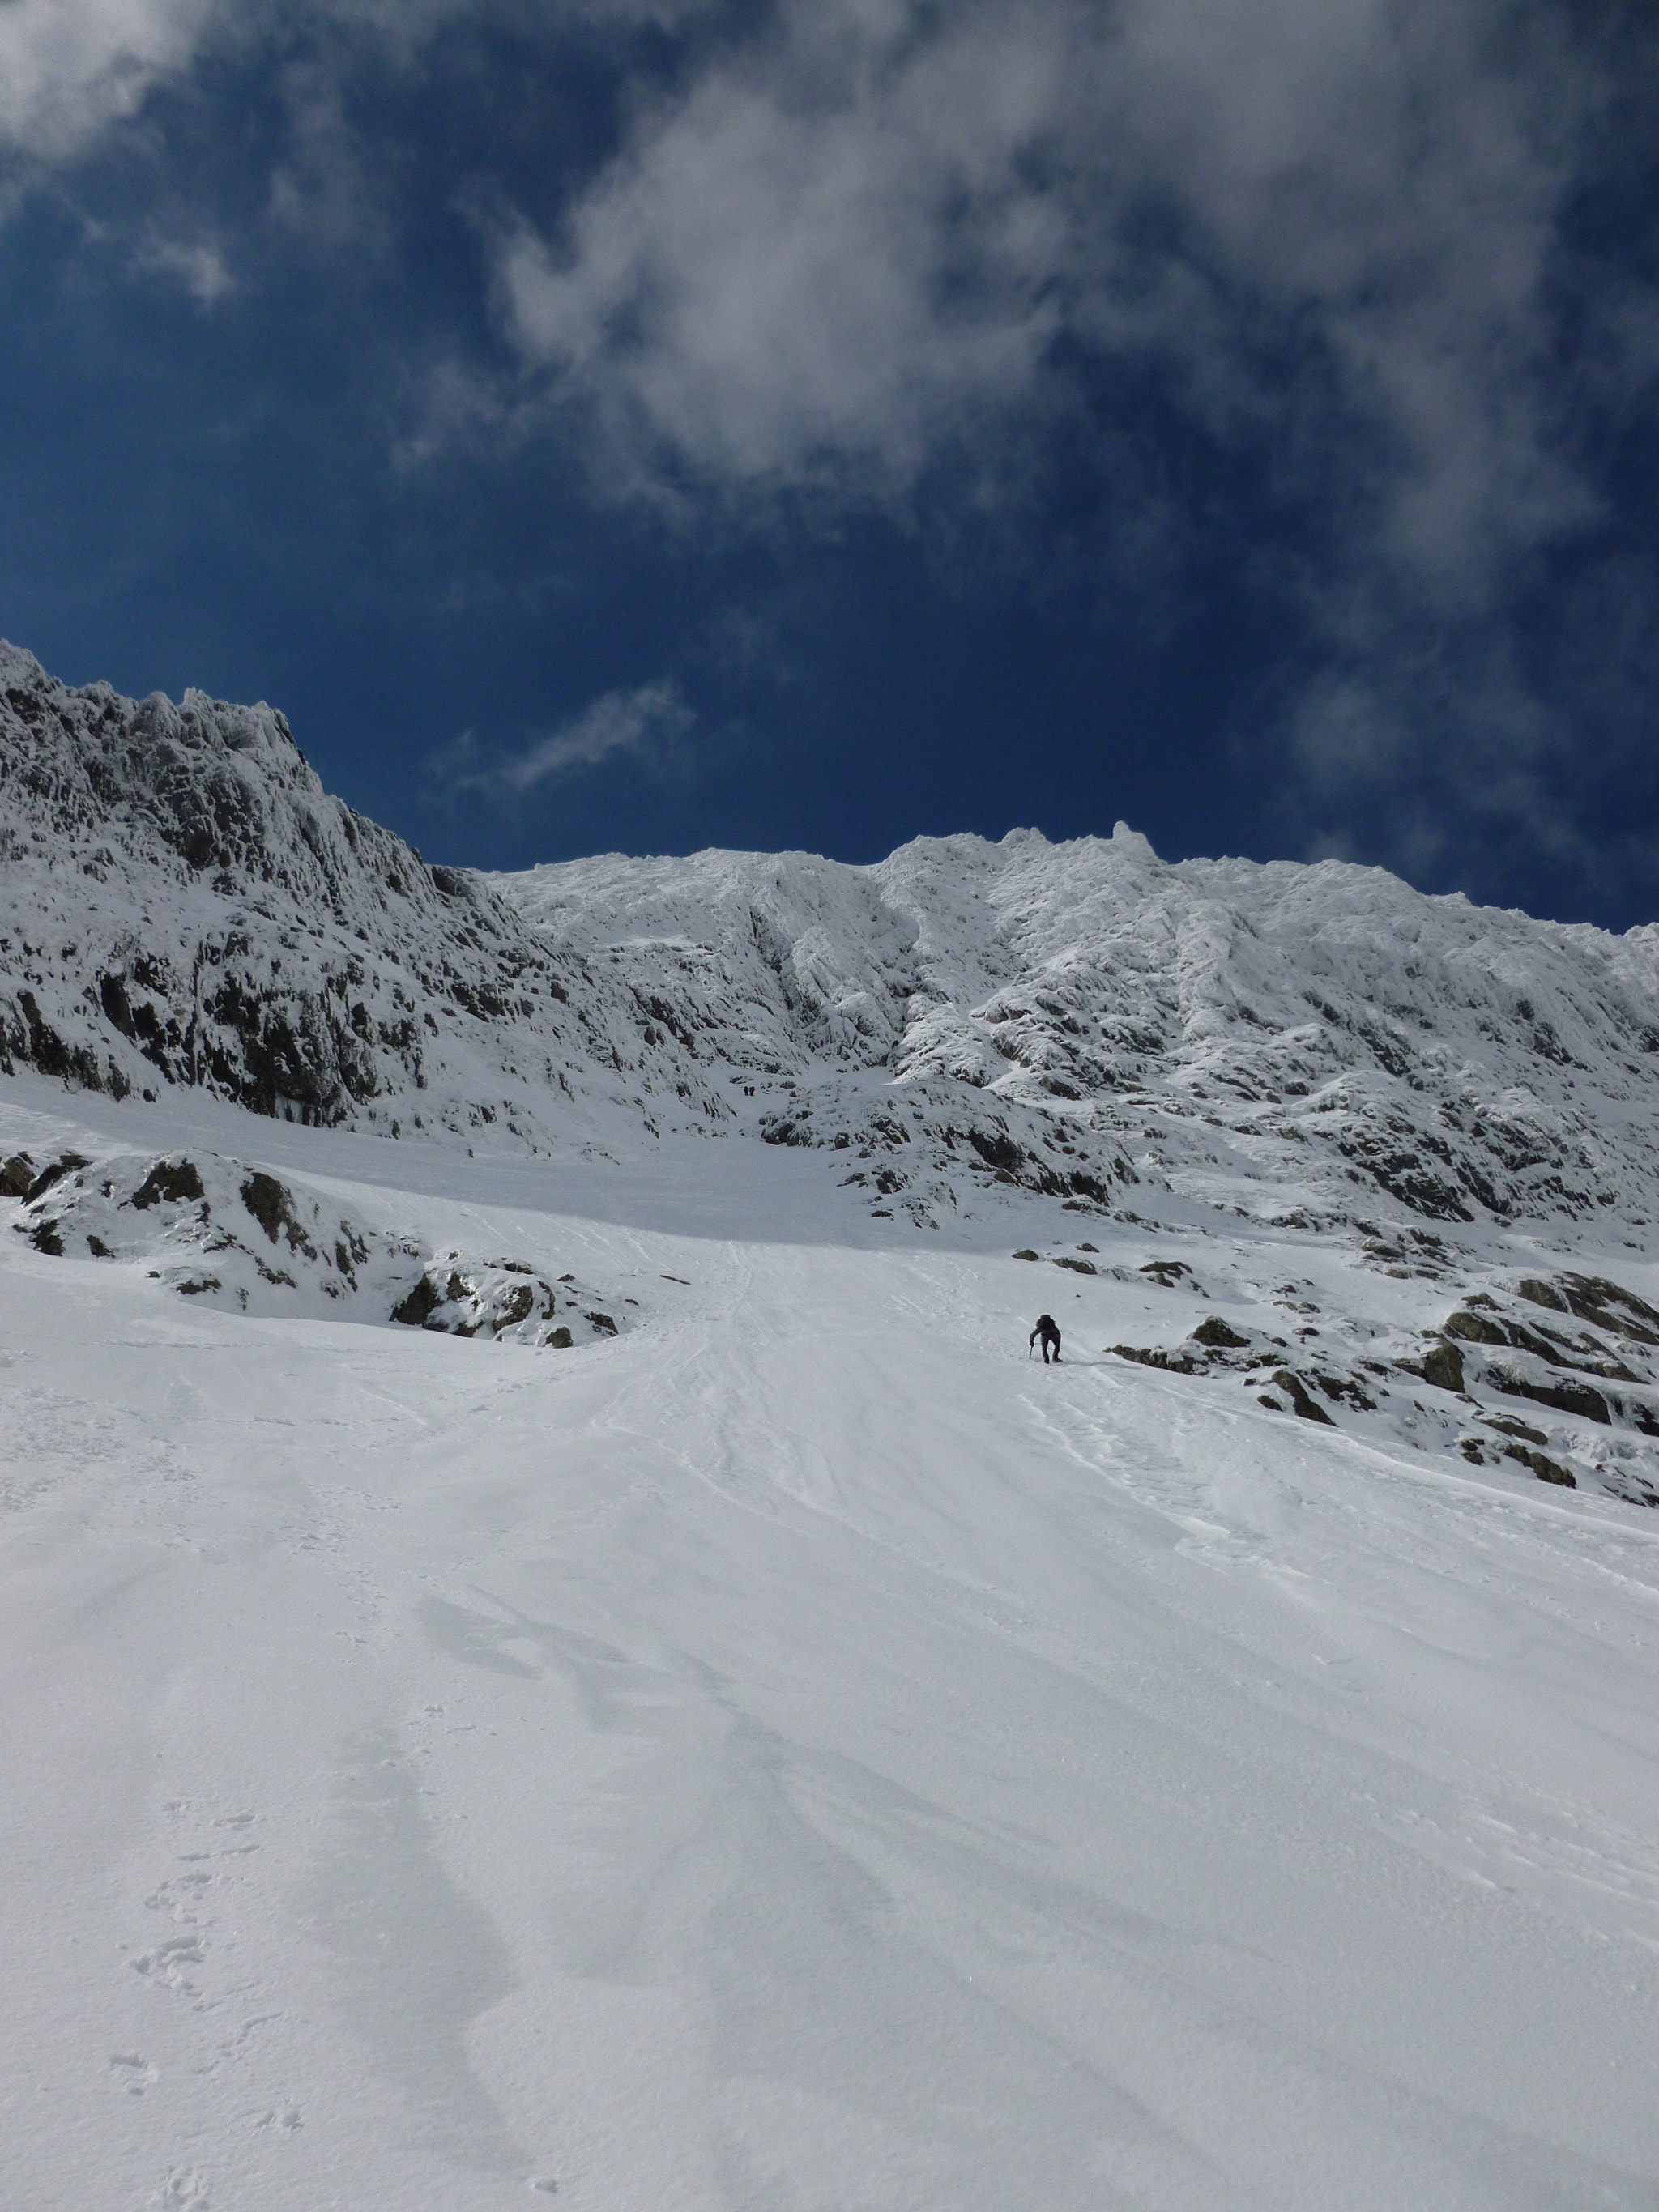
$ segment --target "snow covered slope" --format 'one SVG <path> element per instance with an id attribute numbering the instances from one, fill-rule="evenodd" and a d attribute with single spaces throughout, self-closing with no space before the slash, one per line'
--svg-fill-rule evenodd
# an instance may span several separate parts
<path id="1" fill-rule="evenodd" d="M 681 1014 L 689 1072 L 703 1054 L 773 1079 L 772 1139 L 831 1144 L 879 1098 L 924 1102 L 929 1127 L 947 1127 L 975 1096 L 1023 1119 L 1035 1157 L 1006 1164 L 1042 1188 L 1074 1179 L 1079 1154 L 1110 1164 L 1127 1153 L 1137 1173 L 1196 1194 L 1252 1186 L 1255 1205 L 1284 1211 L 1283 1194 L 1329 1221 L 1378 1196 L 1425 1218 L 1559 1213 L 1650 1218 L 1659 1161 L 1650 1094 L 1659 1060 L 1659 928 L 1613 936 L 1420 896 L 1382 872 L 1344 866 L 1161 861 L 1123 824 L 1112 837 L 1054 848 L 1035 833 L 917 841 L 869 870 L 794 855 L 701 854 L 688 861 L 601 859 L 490 879 L 544 945 L 575 948 Z M 908 1190 L 939 1194 L 906 1160 L 895 1164 Z M 848 1084 L 845 1070 L 881 1071 L 880 1085 Z"/>
<path id="2" fill-rule="evenodd" d="M 0 1153 L 76 1167 L 1 1206 L 0 1340 L 0 1893 L 9 1936 L 0 2035 L 0 2203 L 47 2212 L 98 2207 L 489 2212 L 546 2200 L 592 2212 L 1008 2212 L 1654 2211 L 1659 2181 L 1659 1515 L 1493 1454 L 1477 1468 L 1449 1446 L 1477 1413 L 1444 1389 L 1298 1419 L 1274 1376 L 1389 1351 L 1435 1285 L 1340 1238 L 1197 1208 L 1130 1224 L 1007 1185 L 933 1231 L 854 1216 L 809 1151 L 610 1131 L 611 1152 L 515 1158 L 252 1119 L 197 1089 L 122 1104 L 21 1073 L 0 1088 Z M 471 1250 L 604 1287 L 637 1325 L 566 1352 L 389 1325 L 391 1233 L 420 1255 Z M 1460 1309 L 1645 1358 L 1659 1266 L 1575 1229 L 1574 1265 L 1532 1240 L 1526 1270 L 1564 1298 Z M 227 1233 L 265 1303 L 180 1297 L 166 1268 L 196 1231 Z M 359 1293 L 328 1297 L 287 1223 L 312 1243 L 349 1224 Z M 1522 1259 L 1516 1231 L 1470 1229 L 1493 1281 Z M 1038 1304 L 1062 1322 L 1064 1364 L 1027 1357 Z M 1256 1385 L 1216 1364 L 1237 1339 L 1271 1363 Z M 1092 1273 L 1010 1256 L 1013 1223 L 1042 1251 Z M 1474 1359 L 1545 1357 L 1449 1334 Z M 1110 1355 L 1115 1343 L 1170 1348 L 1166 1367 Z"/>

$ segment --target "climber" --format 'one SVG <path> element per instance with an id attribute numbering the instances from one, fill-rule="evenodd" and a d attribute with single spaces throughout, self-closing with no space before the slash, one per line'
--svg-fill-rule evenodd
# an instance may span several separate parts
<path id="1" fill-rule="evenodd" d="M 1031 1346 L 1041 1340 L 1043 1362 L 1048 1364 L 1051 1351 L 1054 1362 L 1057 1364 L 1060 1358 L 1060 1333 L 1051 1316 L 1043 1313 L 1039 1318 L 1028 1340 L 1028 1352 Z"/>

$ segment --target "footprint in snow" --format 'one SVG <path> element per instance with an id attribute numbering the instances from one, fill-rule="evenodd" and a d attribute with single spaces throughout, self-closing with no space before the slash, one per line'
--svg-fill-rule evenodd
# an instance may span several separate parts
<path id="1" fill-rule="evenodd" d="M 172 1939 L 130 1960 L 132 1969 L 147 1979 L 185 1993 L 194 1994 L 195 1984 L 189 1978 L 188 1968 L 205 1963 L 205 1949 L 196 1936 L 184 1936 Z"/>
<path id="2" fill-rule="evenodd" d="M 161 2208 L 161 2212 L 209 2212 L 210 2197 L 207 2179 L 198 2166 L 173 2168 L 161 2188 L 149 2198 L 151 2207 Z"/>

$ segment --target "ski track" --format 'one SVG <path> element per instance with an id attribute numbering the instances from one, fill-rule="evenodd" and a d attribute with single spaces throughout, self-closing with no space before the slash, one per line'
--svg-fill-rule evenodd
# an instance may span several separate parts
<path id="1" fill-rule="evenodd" d="M 519 1191 L 404 1148 L 397 1208 L 424 1232 L 560 1262 L 641 1299 L 634 1333 L 563 1355 L 360 1324 L 184 1310 L 137 1267 L 46 1259 L 0 1234 L 0 1561 L 5 1680 L 0 1854 L 9 1928 L 0 2198 L 26 2207 L 483 2209 L 544 2197 L 599 2208 L 1188 2208 L 1204 2212 L 1659 2207 L 1659 1516 L 1269 1414 L 1224 1382 L 1133 1370 L 1100 1352 L 1147 1310 L 1144 1290 L 1106 1279 L 1058 1292 L 985 1238 L 863 1249 L 816 1231 L 811 1162 L 699 1163 L 702 1228 L 647 1230 L 640 1189 L 541 1169 Z M 266 1139 L 368 1213 L 373 1148 L 298 1130 Z M 1025 1357 L 1039 1287 L 1066 1330 L 1060 1367 Z M 9 1144 L 46 1126 L 40 1102 L 0 1107 Z"/>

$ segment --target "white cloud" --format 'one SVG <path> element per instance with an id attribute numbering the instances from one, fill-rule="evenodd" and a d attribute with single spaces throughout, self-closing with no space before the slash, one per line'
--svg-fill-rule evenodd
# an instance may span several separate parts
<path id="1" fill-rule="evenodd" d="M 501 238 L 496 265 L 507 328 L 523 358 L 596 407 L 613 441 L 728 483 L 788 482 L 837 466 L 866 489 L 902 490 L 952 438 L 1038 399 L 1062 335 L 1109 357 L 1164 362 L 1187 407 L 1222 435 L 1306 411 L 1310 393 L 1275 386 L 1287 343 L 1317 355 L 1334 407 L 1377 444 L 1364 482 L 1375 553 L 1447 592 L 1477 592 L 1510 549 L 1583 520 L 1592 502 L 1553 440 L 1543 359 L 1552 335 L 1541 293 L 1592 85 L 1558 44 L 1500 57 L 1491 9 L 1464 0 L 1133 0 L 1109 17 L 1080 0 L 954 7 L 931 33 L 909 9 L 874 0 L 793 0 L 769 33 L 713 60 L 679 98 L 647 110 L 629 143 L 550 240 L 523 223 Z"/>
<path id="2" fill-rule="evenodd" d="M 556 251 L 525 225 L 504 238 L 497 266 L 510 328 L 521 351 L 597 401 L 615 436 L 655 442 L 712 475 L 751 480 L 805 476 L 825 460 L 854 461 L 890 485 L 912 480 L 929 453 L 988 406 L 1005 407 L 1027 391 L 1058 319 L 1047 294 L 1066 252 L 1066 210 L 1021 180 L 1018 164 L 1051 130 L 1065 57 L 1045 21 L 1012 8 L 902 55 L 897 14 L 830 8 L 793 19 L 786 36 L 708 69 L 678 103 L 652 113 L 627 151 L 576 208 Z"/>
<path id="3" fill-rule="evenodd" d="M 523 796 L 543 786 L 627 754 L 659 766 L 672 758 L 695 725 L 696 717 L 672 680 L 659 679 L 632 689 L 610 691 L 595 699 L 580 715 L 515 753 L 486 756 L 470 731 L 428 766 L 434 780 L 453 790 L 477 790 L 503 800 Z"/>
<path id="4" fill-rule="evenodd" d="M 180 239 L 155 230 L 147 234 L 133 253 L 137 267 L 179 283 L 202 308 L 210 307 L 236 290 L 236 282 L 220 245 L 205 239 Z"/>
<path id="5" fill-rule="evenodd" d="M 623 149 L 551 230 L 505 228 L 495 264 L 504 329 L 551 402 L 595 425 L 616 485 L 697 484 L 727 499 L 810 483 L 904 507 L 939 457 L 1024 454 L 1027 434 L 1069 404 L 1076 366 L 1151 380 L 1198 434 L 1266 471 L 1258 520 L 1269 536 L 1297 512 L 1326 547 L 1289 588 L 1327 666 L 1289 718 L 1290 756 L 1313 781 L 1354 779 L 1395 749 L 1439 744 L 1492 805 L 1544 819 L 1539 765 L 1553 740 L 1503 629 L 1530 562 L 1598 517 L 1597 490 L 1577 452 L 1560 303 L 1567 210 L 1592 167 L 1614 68 L 1549 10 L 1509 12 L 1483 0 L 968 0 L 928 13 L 889 0 L 784 0 L 758 30 L 714 51 L 680 92 L 641 108 Z M 1613 301 L 1601 287 L 1599 375 L 1633 394 L 1655 374 L 1653 301 Z M 1426 738 L 1413 666 L 1438 644 L 1461 668 L 1455 727 Z M 1468 732 L 1498 716 L 1510 732 L 1504 774 Z M 1115 526 L 1131 533 L 1144 479 Z"/>
<path id="6" fill-rule="evenodd" d="M 1632 279 L 1576 276 L 1569 213 L 1598 161 L 1620 58 L 1583 32 L 1590 13 L 1471 0 L 0 0 L 0 143 L 18 173 L 75 157 L 215 40 L 264 48 L 288 125 L 263 198 L 264 228 L 348 256 L 396 252 L 405 149 L 383 142 L 350 74 L 366 54 L 406 66 L 457 16 L 495 17 L 550 51 L 574 28 L 619 71 L 623 143 L 553 219 L 501 221 L 490 233 L 494 297 L 520 373 L 497 377 L 461 332 L 436 337 L 424 412 L 394 457 L 407 470 L 460 444 L 501 453 L 552 415 L 574 428 L 606 488 L 744 507 L 799 489 L 918 514 L 951 461 L 983 506 L 1039 474 L 1057 421 L 1109 483 L 1096 542 L 1111 588 L 1178 607 L 1185 554 L 1235 460 L 1256 485 L 1227 515 L 1250 525 L 1316 672 L 1285 712 L 1281 752 L 1333 835 L 1380 779 L 1462 775 L 1464 799 L 1551 836 L 1549 763 L 1563 733 L 1534 695 L 1512 610 L 1538 560 L 1599 517 L 1580 419 L 1651 402 L 1659 362 L 1659 302 Z M 213 305 L 253 267 L 258 240 L 222 246 L 214 210 L 192 210 L 186 182 L 151 227 L 134 210 L 128 258 Z M 620 750 L 666 743 L 672 714 L 617 693 L 520 757 L 474 772 L 522 790 Z M 1120 386 L 1156 391 L 1198 459 L 1168 466 L 1168 429 L 1097 398 Z M 677 36 L 679 76 L 625 81 L 644 24 Z M 472 205 L 519 181 L 458 179 Z"/>
<path id="7" fill-rule="evenodd" d="M 109 124 L 134 113 L 155 81 L 185 66 L 219 9 L 219 0 L 6 0 L 0 6 L 0 143 L 41 161 L 57 161 L 76 154 Z"/>
<path id="8" fill-rule="evenodd" d="M 659 680 L 628 690 L 611 691 L 593 702 L 579 717 L 501 764 L 498 781 L 510 792 L 524 793 L 574 770 L 594 767 L 618 753 L 638 754 L 652 747 L 676 744 L 690 731 L 695 718 L 672 681 Z"/>
<path id="9" fill-rule="evenodd" d="M 513 0 L 0 0 L 0 146 L 43 162 L 59 162 L 82 153 L 106 126 L 134 115 L 154 85 L 185 71 L 211 36 L 283 39 L 323 26 L 371 39 L 393 58 L 407 61 L 447 22 L 462 16 L 500 16 L 526 28 L 524 12 Z M 544 32 L 581 23 L 627 28 L 652 24 L 668 28 L 708 10 L 714 0 L 556 0 L 537 9 Z"/>

